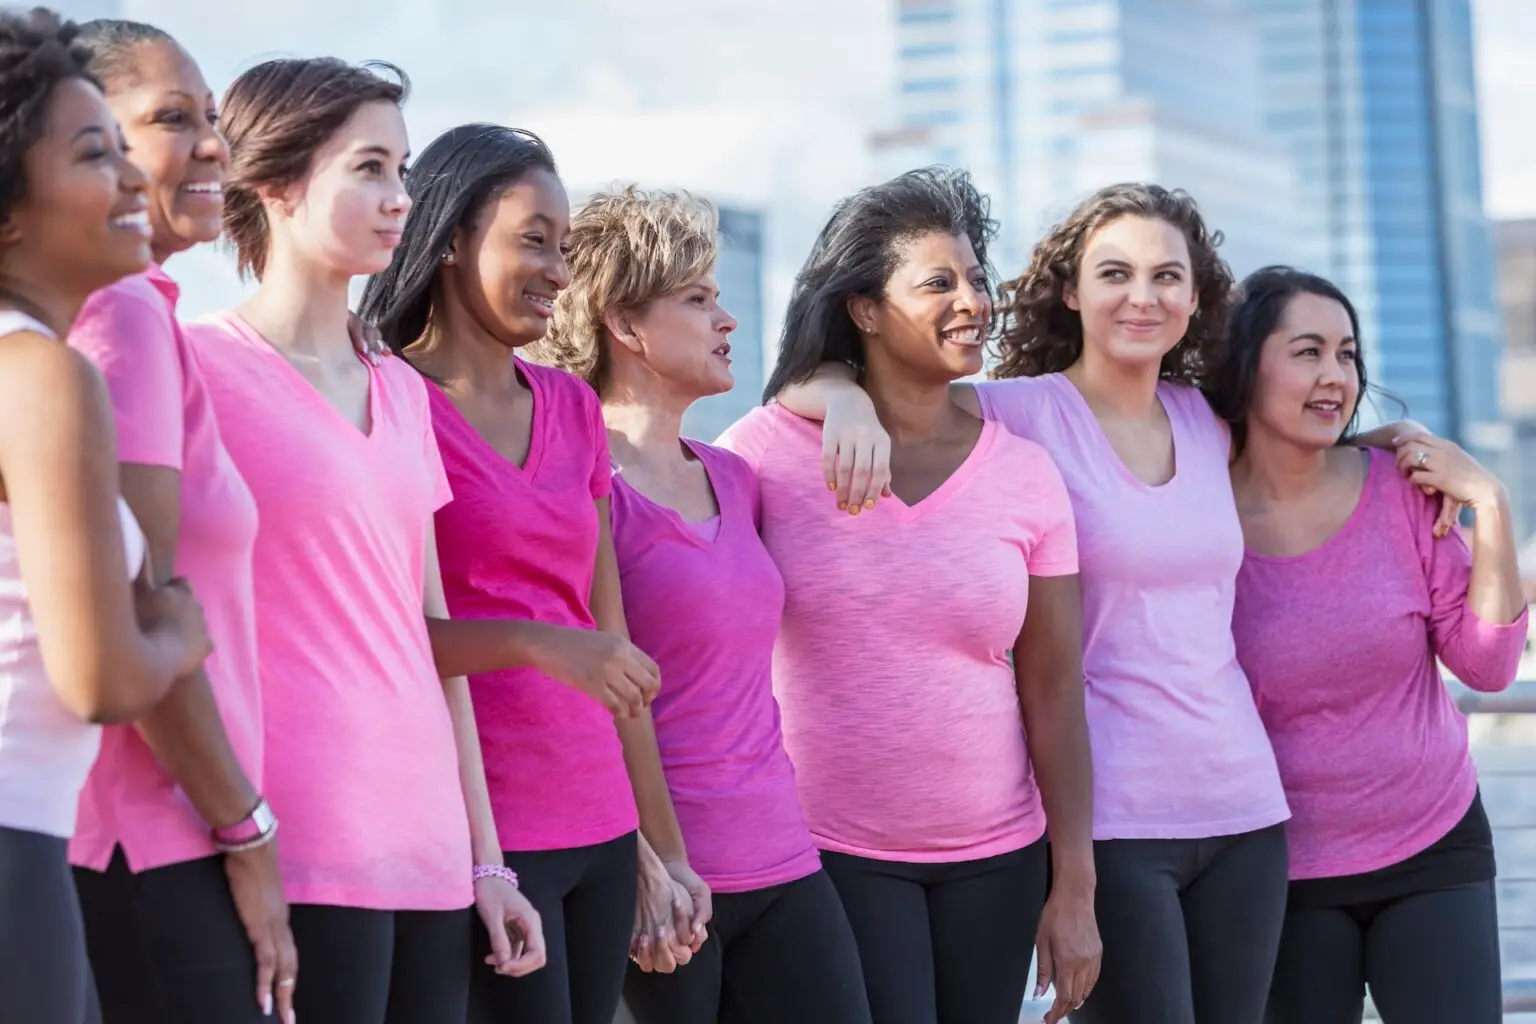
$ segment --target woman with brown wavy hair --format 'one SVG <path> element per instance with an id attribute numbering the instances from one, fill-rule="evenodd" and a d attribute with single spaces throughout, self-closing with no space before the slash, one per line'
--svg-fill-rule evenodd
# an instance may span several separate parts
<path id="1" fill-rule="evenodd" d="M 994 382 L 956 386 L 955 399 L 964 407 L 1046 447 L 1065 476 L 1078 526 L 1084 610 L 1086 706 L 1094 759 L 1094 827 L 1098 918 L 1104 949 L 1102 978 L 1073 1021 L 1247 1024 L 1261 1019 L 1285 907 L 1287 856 L 1282 823 L 1289 814 L 1271 749 L 1234 650 L 1230 618 L 1244 545 L 1227 472 L 1232 439 L 1195 385 L 1220 360 L 1231 273 L 1217 252 L 1221 236 L 1209 230 L 1190 196 L 1154 185 L 1126 184 L 1099 190 L 1041 240 L 1025 273 L 1002 288 L 1004 324 Z M 782 392 L 780 402 L 803 415 L 826 415 L 829 480 L 850 476 L 848 511 L 872 507 L 882 480 L 881 428 L 868 400 L 841 369 L 822 368 L 814 385 Z"/>

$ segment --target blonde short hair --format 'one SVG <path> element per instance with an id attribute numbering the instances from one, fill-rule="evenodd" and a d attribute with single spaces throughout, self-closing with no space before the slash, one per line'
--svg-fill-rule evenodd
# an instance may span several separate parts
<path id="1" fill-rule="evenodd" d="M 605 342 L 604 313 L 634 311 L 663 296 L 676 292 L 714 270 L 718 255 L 718 214 L 713 205 L 686 192 L 646 191 L 632 185 L 618 192 L 596 192 L 573 218 L 569 240 L 570 285 L 560 294 L 547 336 L 532 347 L 532 358 L 576 374 L 600 391 L 606 383 L 610 365 Z"/>

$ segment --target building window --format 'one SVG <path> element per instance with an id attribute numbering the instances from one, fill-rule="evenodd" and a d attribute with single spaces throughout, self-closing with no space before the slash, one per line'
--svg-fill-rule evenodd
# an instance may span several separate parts
<path id="1" fill-rule="evenodd" d="M 905 25 L 932 24 L 951 22 L 956 18 L 953 9 L 936 7 L 934 8 L 918 8 L 902 10 L 898 17 L 899 23 Z"/>
<path id="2" fill-rule="evenodd" d="M 923 44 L 915 44 L 902 47 L 900 54 L 902 60 L 919 60 L 954 56 L 957 52 L 957 46 L 953 43 L 927 43 Z"/>
<path id="3" fill-rule="evenodd" d="M 937 93 L 953 92 L 957 90 L 959 83 L 957 77 L 914 79 L 902 82 L 901 91 L 906 94 Z"/>

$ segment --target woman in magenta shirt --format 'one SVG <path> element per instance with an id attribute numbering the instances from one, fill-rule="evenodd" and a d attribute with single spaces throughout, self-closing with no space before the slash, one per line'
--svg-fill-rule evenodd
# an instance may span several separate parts
<path id="1" fill-rule="evenodd" d="M 1233 628 L 1239 655 L 1276 754 L 1289 803 L 1290 887 L 1279 957 L 1266 1020 L 1278 1024 L 1359 1020 L 1367 987 L 1385 1024 L 1445 1021 L 1492 1024 L 1503 1019 L 1493 841 L 1469 749 L 1466 723 L 1441 678 L 1437 660 L 1476 691 L 1498 691 L 1515 677 L 1528 626 L 1507 496 L 1500 482 L 1451 442 L 1421 437 L 1405 439 L 1396 453 L 1361 449 L 1348 442 L 1367 386 L 1358 318 L 1348 299 L 1326 279 L 1274 266 L 1249 276 L 1231 315 L 1229 359 L 1210 386 L 1213 405 L 1231 424 L 1238 454 L 1231 473 L 1247 549 L 1238 583 Z M 1435 501 L 1424 488 L 1465 501 L 1475 516 L 1470 548 L 1459 529 L 1437 535 Z"/>
<path id="2" fill-rule="evenodd" d="M 561 294 L 543 355 L 589 382 L 601 395 L 613 462 L 612 526 L 629 632 L 636 643 L 656 659 L 666 684 L 652 708 L 665 773 L 692 864 L 713 892 L 713 934 L 686 966 L 675 971 L 638 948 L 625 987 L 625 1003 L 639 1024 L 715 1024 L 719 1020 L 797 1021 L 806 1024 L 868 1024 L 870 1017 L 856 946 L 838 895 L 825 873 L 799 803 L 793 768 L 784 750 L 769 669 L 785 598 L 782 578 L 758 535 L 757 487 L 747 463 L 721 449 L 679 438 L 684 413 L 695 400 L 731 389 L 729 337 L 736 321 L 720 307 L 714 275 L 719 231 L 713 207 L 682 195 L 629 191 L 593 196 L 573 221 L 570 242 L 571 285 Z"/>
<path id="3" fill-rule="evenodd" d="M 435 517 L 449 608 L 456 621 L 434 627 L 440 670 L 471 675 L 491 800 L 506 862 L 546 921 L 551 938 L 548 967 L 529 978 L 483 978 L 475 998 L 478 1018 L 516 1024 L 525 1021 L 610 1024 L 617 1007 L 636 914 L 637 856 L 660 859 L 683 886 L 686 946 L 669 930 L 658 937 L 685 957 L 702 939 L 709 911 L 707 886 L 691 870 L 662 772 L 648 703 L 659 685 L 655 663 L 628 641 L 609 525 L 611 477 L 606 435 L 596 394 L 575 376 L 521 359 L 516 352 L 543 337 L 559 294 L 568 284 L 569 204 L 549 150 L 533 135 L 492 124 L 453 128 L 426 148 L 407 177 L 413 208 L 391 267 L 369 282 L 362 308 L 395 350 L 426 377 L 434 427 L 454 496 Z"/>
<path id="4" fill-rule="evenodd" d="M 268 61 L 240 75 L 224 97 L 222 123 L 233 154 L 223 211 L 225 232 L 260 288 L 244 305 L 185 328 L 213 404 L 223 442 L 261 510 L 253 573 L 264 728 L 265 785 L 283 834 L 282 874 L 304 979 L 294 994 L 299 1020 L 360 1024 L 462 1020 L 467 1011 L 473 905 L 492 936 L 496 971 L 523 974 L 541 963 L 537 917 L 501 867 L 466 682 L 438 676 L 424 616 L 444 614 L 431 515 L 451 497 L 432 433 L 427 393 L 419 377 L 400 360 L 371 364 L 356 353 L 349 335 L 347 293 L 353 278 L 387 267 L 410 204 L 400 178 L 407 151 L 400 82 L 334 59 Z M 509 927 L 522 933 L 522 950 L 509 940 Z"/>
<path id="5" fill-rule="evenodd" d="M 1058 982 L 1052 1022 L 1087 997 L 1099 969 L 1090 827 L 1092 782 L 1082 696 L 1078 553 L 1068 492 L 1045 449 L 983 421 L 950 401 L 950 383 L 979 371 L 993 313 L 985 251 L 993 231 L 984 200 L 964 174 L 930 168 L 866 189 L 839 203 L 797 278 L 767 399 L 832 358 L 858 367 L 859 389 L 893 435 L 893 498 L 856 518 L 830 505 L 819 461 L 823 428 L 774 404 L 752 411 L 720 440 L 756 470 L 761 488 L 762 537 L 784 577 L 787 605 L 773 660 L 774 685 L 809 824 L 854 928 L 875 1024 L 1014 1024 L 1022 1004 L 1032 951 L 1038 944 L 1042 983 Z M 1047 819 L 1054 881 L 1047 900 Z"/>
<path id="6" fill-rule="evenodd" d="M 287 1016 L 293 989 L 273 982 L 295 976 L 296 963 L 279 873 L 275 829 L 261 798 L 261 717 L 251 565 L 257 531 L 256 505 L 224 447 L 202 377 L 175 316 L 178 288 L 160 267 L 172 255 L 220 236 L 228 150 L 216 127 L 215 101 L 193 59 L 158 28 L 132 22 L 93 21 L 81 36 L 136 162 L 149 173 L 153 263 L 148 270 L 95 293 L 82 309 L 67 341 L 94 362 L 106 380 L 115 411 L 122 492 L 147 535 L 157 576 L 185 575 L 200 595 L 215 650 L 200 672 L 181 680 L 162 703 L 132 725 L 109 726 L 81 800 L 79 823 L 70 849 L 105 1024 L 138 1022 L 258 1024 L 268 1004 Z"/>

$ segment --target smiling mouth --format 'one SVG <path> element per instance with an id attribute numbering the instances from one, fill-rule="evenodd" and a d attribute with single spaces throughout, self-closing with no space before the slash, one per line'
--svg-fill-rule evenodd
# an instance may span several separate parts
<path id="1" fill-rule="evenodd" d="M 1308 402 L 1305 407 L 1309 410 L 1328 416 L 1333 416 L 1339 414 L 1342 410 L 1342 403 L 1338 401 L 1328 400 Z"/>
<path id="2" fill-rule="evenodd" d="M 109 222 L 111 227 L 116 230 L 130 231 L 143 237 L 149 237 L 151 233 L 151 226 L 147 211 L 143 209 L 114 217 Z"/>
<path id="3" fill-rule="evenodd" d="M 524 291 L 523 297 L 542 314 L 548 316 L 553 314 L 555 305 L 555 297 L 542 295 Z"/>
<path id="4" fill-rule="evenodd" d="M 959 327 L 953 327 L 942 331 L 940 337 L 944 342 L 963 347 L 979 347 L 982 343 L 982 329 L 976 325 L 967 325 Z"/>
<path id="5" fill-rule="evenodd" d="M 218 182 L 202 182 L 198 183 L 187 184 L 182 187 L 183 192 L 189 194 L 212 198 L 222 198 L 223 194 L 222 184 Z"/>

